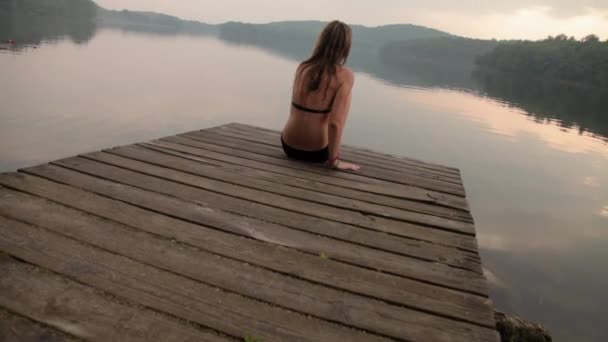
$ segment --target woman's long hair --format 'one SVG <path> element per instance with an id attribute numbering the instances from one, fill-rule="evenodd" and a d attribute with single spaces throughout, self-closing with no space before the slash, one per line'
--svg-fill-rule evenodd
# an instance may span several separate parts
<path id="1" fill-rule="evenodd" d="M 348 58 L 351 49 L 352 31 L 348 25 L 339 21 L 333 21 L 328 23 L 318 37 L 312 56 L 301 63 L 300 75 L 305 69 L 309 69 L 307 88 L 310 92 L 319 90 L 324 75 L 328 76 L 329 81 L 336 75 L 338 65 L 344 65 Z M 326 91 L 330 85 L 328 81 Z"/>

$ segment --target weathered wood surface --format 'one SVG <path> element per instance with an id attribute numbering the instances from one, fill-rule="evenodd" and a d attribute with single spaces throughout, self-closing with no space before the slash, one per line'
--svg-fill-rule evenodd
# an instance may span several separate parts
<path id="1" fill-rule="evenodd" d="M 0 308 L 0 341 L 7 342 L 39 342 L 43 341 L 48 342 L 72 342 L 79 341 L 81 340 L 54 329 L 50 328 L 31 320 Z"/>
<path id="2" fill-rule="evenodd" d="M 244 261 L 284 273 L 358 293 L 402 305 L 413 305 L 421 309 L 433 310 L 443 315 L 458 317 L 466 312 L 462 318 L 475 320 L 481 324 L 492 324 L 487 318 L 492 316 L 491 310 L 482 310 L 488 305 L 485 298 L 472 295 L 464 295 L 457 291 L 437 291 L 425 284 L 336 262 L 331 259 L 331 250 L 320 250 L 329 255 L 327 260 L 320 259 L 318 253 L 310 255 L 298 253 L 291 248 L 274 248 L 270 243 L 288 247 L 302 245 L 298 241 L 286 239 L 284 235 L 274 234 L 269 230 L 263 230 L 265 225 L 249 218 L 232 216 L 227 220 L 228 213 L 211 208 L 201 209 L 198 204 L 156 194 L 99 179 L 94 180 L 95 190 L 109 198 L 43 179 L 21 174 L 4 177 L 3 184 L 26 193 L 49 199 L 62 204 L 139 229 L 192 245 L 222 256 Z M 48 169 L 55 169 L 73 179 L 90 177 L 51 166 Z M 54 177 L 52 171 L 41 173 L 60 182 L 62 178 Z M 247 249 L 240 248 L 243 240 L 247 242 Z M 138 203 L 142 208 L 124 203 Z M 464 310 L 473 306 L 475 310 Z M 242 238 L 259 239 L 251 241 Z M 291 262 L 297 257 L 298 263 Z M 178 220 L 172 217 L 183 218 Z"/>
<path id="3" fill-rule="evenodd" d="M 82 339 L 101 341 L 116 341 L 123 340 L 147 342 L 152 340 L 181 342 L 182 341 L 231 341 L 227 338 L 192 325 L 141 307 L 128 305 L 112 299 L 98 291 L 34 266 L 8 258 L 0 258 L 0 273 L 4 275 L 0 280 L 0 305 L 31 319 Z M 35 341 L 46 341 L 44 338 Z"/>
<path id="4" fill-rule="evenodd" d="M 362 173 L 338 172 L 285 159 L 280 149 L 278 132 L 237 123 L 139 144 L 120 147 L 0 175 L 0 253 L 0 315 L 14 332 L 7 339 L 22 336 L 25 341 L 48 335 L 50 340 L 147 340 L 151 338 L 169 341 L 228 341 L 248 336 L 266 341 L 498 341 L 493 313 L 481 267 L 473 224 L 457 169 L 345 146 L 343 157 L 363 165 Z"/>
<path id="5" fill-rule="evenodd" d="M 349 199 L 361 200 L 370 203 L 382 205 L 391 208 L 396 208 L 414 212 L 423 213 L 466 222 L 472 222 L 472 218 L 468 212 L 420 202 L 375 194 L 365 191 L 331 184 L 332 179 L 326 179 L 330 182 L 322 183 L 323 176 L 312 174 L 305 174 L 297 170 L 253 162 L 247 159 L 233 158 L 228 157 L 230 163 L 213 157 L 215 156 L 226 157 L 225 155 L 195 148 L 186 145 L 162 140 L 152 143 L 141 144 L 140 146 L 153 150 L 185 158 L 192 159 L 229 170 L 240 175 L 254 176 L 260 179 L 266 179 L 279 184 L 283 184 L 305 189 L 313 190 L 318 193 L 335 195 Z M 186 144 L 189 142 L 184 140 Z"/>
<path id="6" fill-rule="evenodd" d="M 392 155 L 359 147 L 347 145 L 344 145 L 344 150 L 348 152 L 353 153 L 356 155 L 366 155 L 377 161 L 387 161 L 392 163 L 396 163 L 400 165 L 415 165 L 425 169 L 438 170 L 459 175 L 460 175 L 460 171 L 456 168 L 440 165 L 405 157 Z M 262 128 L 240 123 L 231 123 L 226 125 L 215 127 L 216 128 L 236 128 L 248 130 L 252 130 L 256 132 L 263 132 L 275 134 L 281 134 L 278 131 L 265 128 Z"/>
<path id="7" fill-rule="evenodd" d="M 457 185 L 453 183 L 437 181 L 428 178 L 412 176 L 395 172 L 389 173 L 389 171 L 372 166 L 368 166 L 355 173 L 349 173 L 343 172 L 333 176 L 337 178 L 347 179 L 361 183 L 372 184 L 383 184 L 385 185 L 389 183 L 400 184 L 407 186 L 414 186 L 436 192 L 460 196 L 464 196 L 464 190 L 461 185 Z M 280 158 L 283 154 L 280 145 L 280 140 L 275 146 L 259 142 L 264 141 L 268 142 L 272 139 L 254 140 L 247 136 L 221 131 L 198 131 L 183 134 L 179 136 L 190 139 L 210 143 L 236 144 L 243 145 L 242 150 L 269 157 Z M 307 165 L 303 166 L 298 163 L 291 163 L 299 168 L 320 171 L 325 170 Z"/>
<path id="8" fill-rule="evenodd" d="M 348 173 L 340 172 L 341 176 L 337 177 L 336 173 L 320 166 L 300 163 L 283 158 L 277 158 L 238 149 L 239 146 L 247 146 L 247 142 L 241 141 L 235 141 L 228 144 L 218 139 L 210 139 L 206 141 L 200 136 L 189 138 L 182 136 L 161 138 L 161 141 L 173 142 L 203 150 L 216 152 L 213 156 L 218 159 L 233 162 L 235 157 L 252 161 L 260 162 L 267 166 L 262 166 L 256 162 L 254 168 L 261 168 L 266 169 L 270 166 L 279 166 L 297 171 L 299 178 L 312 179 L 320 182 L 392 197 L 434 204 L 467 211 L 468 207 L 466 200 L 461 197 L 432 191 L 412 186 L 403 185 L 395 183 L 387 184 L 387 181 L 382 184 L 366 178 Z M 271 171 L 277 170 L 273 167 Z"/>

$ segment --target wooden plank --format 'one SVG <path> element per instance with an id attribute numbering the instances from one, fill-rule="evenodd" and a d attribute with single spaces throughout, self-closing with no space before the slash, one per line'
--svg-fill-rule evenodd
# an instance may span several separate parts
<path id="1" fill-rule="evenodd" d="M 407 185 L 463 197 L 465 196 L 464 188 L 461 183 L 455 183 L 438 180 L 387 170 L 376 168 L 371 166 L 367 166 L 356 172 L 334 172 L 335 177 L 386 185 L 397 184 Z M 181 136 L 194 139 L 205 138 L 204 142 L 215 142 L 226 141 L 240 144 L 241 150 L 260 154 L 275 158 L 287 160 L 287 158 L 280 147 L 280 141 L 278 140 L 273 144 L 274 148 L 268 148 L 272 145 L 265 145 L 255 144 L 255 142 L 265 141 L 266 139 L 235 134 L 221 130 L 206 130 L 187 133 L 180 135 Z M 300 162 L 295 164 L 297 166 L 307 165 L 309 164 Z M 316 165 L 316 168 L 325 167 L 321 165 Z"/>
<path id="2" fill-rule="evenodd" d="M 311 218 L 301 223 L 302 215 L 276 210 L 271 208 L 267 215 L 272 216 L 274 221 L 289 223 L 297 229 L 362 245 L 398 254 L 413 256 L 425 260 L 457 266 L 475 271 L 479 271 L 480 262 L 477 253 L 463 250 L 423 241 L 402 238 L 397 236 L 381 234 L 351 226 L 343 225 L 336 223 L 326 222 Z M 227 203 L 223 208 L 245 214 L 245 215 L 264 218 L 267 208 L 259 205 L 246 204 L 238 200 L 232 203 L 240 209 L 231 209 L 229 204 L 233 202 L 227 202 L 221 197 L 218 201 L 209 201 L 216 204 Z M 440 234 L 435 234 L 438 241 L 446 237 Z M 426 228 L 418 227 L 422 236 Z M 473 244 L 474 239 L 467 240 Z M 452 237 L 446 233 L 448 239 Z M 251 205 L 251 210 L 246 209 Z M 39 175 L 40 172 L 33 171 Z M 446 232 L 440 231 L 443 235 Z M 264 234 L 271 234 L 271 231 Z"/>
<path id="3" fill-rule="evenodd" d="M 334 185 L 332 180 L 342 180 L 316 174 L 242 158 L 187 145 L 192 142 L 196 144 L 195 140 L 181 139 L 181 144 L 164 140 L 139 145 L 150 149 L 154 149 L 163 152 L 183 156 L 193 157 L 206 163 L 219 166 L 233 170 L 246 170 L 247 174 L 258 178 L 271 180 L 280 184 L 290 185 L 323 193 L 335 194 L 347 198 L 357 199 L 371 203 L 378 204 L 390 207 L 464 221 L 472 223 L 472 216 L 465 211 L 433 204 L 418 197 L 412 200 L 382 195 L 358 189 L 362 185 L 354 182 L 351 187 L 346 186 Z"/>
<path id="4" fill-rule="evenodd" d="M 443 264 L 476 272 L 481 273 L 481 265 L 475 253 L 432 243 L 383 234 L 378 234 L 377 231 L 354 227 L 346 229 L 354 231 L 346 236 L 346 241 L 410 257 Z M 198 165 L 183 164 L 184 159 L 168 160 L 165 164 L 162 160 L 154 164 L 184 171 L 203 176 L 210 174 L 216 179 L 234 184 L 243 184 L 247 177 L 232 175 L 229 171 L 207 170 L 211 172 L 199 172 Z M 131 147 L 126 147 L 112 150 L 119 155 L 127 157 L 131 155 L 135 160 L 155 162 L 151 159 L 145 157 L 150 151 L 142 150 Z M 321 231 L 317 229 L 311 229 L 303 229 L 327 237 L 340 237 L 331 232 Z M 280 193 L 280 185 L 271 183 L 257 188 L 260 189 L 272 187 L 274 193 Z M 291 190 L 287 189 L 284 194 L 289 196 Z M 308 196 L 315 200 L 314 193 Z M 337 204 L 340 200 L 339 197 L 333 202 Z M 153 159 L 159 155 L 152 155 Z M 317 194 L 321 198 L 323 194 Z M 166 156 L 160 155 L 161 159 Z M 327 200 L 328 204 L 333 203 Z"/>
<path id="5" fill-rule="evenodd" d="M 257 138 L 248 138 L 232 134 L 227 132 L 209 131 L 194 131 L 178 135 L 178 136 L 213 144 L 225 146 L 231 143 L 233 148 L 289 162 L 291 167 L 302 170 L 313 170 L 330 173 L 333 177 L 371 184 L 390 186 L 396 185 L 411 186 L 453 196 L 462 197 L 466 196 L 462 184 L 446 183 L 397 173 L 364 168 L 356 172 L 350 171 L 338 171 L 329 169 L 322 164 L 304 163 L 287 158 L 282 150 L 276 145 L 273 149 L 268 145 L 260 147 L 260 144 L 253 144 Z"/>
<path id="6" fill-rule="evenodd" d="M 360 266 L 379 270 L 396 275 L 426 282 L 437 285 L 487 296 L 487 286 L 484 279 L 476 273 L 451 267 L 445 265 L 407 257 L 306 233 L 290 230 L 294 240 L 302 239 L 308 236 L 309 248 L 317 254 L 332 249 L 332 254 L 334 258 Z M 140 187 L 146 186 L 148 190 L 171 195 L 196 202 L 209 207 L 233 211 L 241 210 L 241 205 L 233 200 L 197 187 L 204 179 L 172 170 L 130 160 L 122 160 L 121 164 L 134 168 L 142 168 L 149 174 L 139 173 L 81 158 L 72 158 L 58 162 L 58 164 L 79 171 L 123 183 Z M 267 216 L 263 215 L 262 220 L 269 221 L 275 218 L 271 215 Z M 242 207 L 253 202 L 243 201 Z M 152 187 L 148 187 L 153 183 L 157 184 Z M 197 179 L 187 179 L 191 176 Z M 168 179 L 180 180 L 174 182 Z M 121 157 L 108 155 L 117 158 Z M 154 176 L 149 175 L 153 172 Z"/>
<path id="7" fill-rule="evenodd" d="M 166 168 L 105 152 L 95 152 L 81 156 L 85 158 L 167 179 L 194 186 L 206 190 L 253 202 L 258 203 L 299 213 L 309 216 L 316 217 L 357 226 L 373 230 L 378 230 L 377 220 L 382 218 L 356 212 L 289 197 L 226 182 L 200 177 L 177 170 L 173 171 Z M 476 233 L 472 224 L 457 221 L 445 220 L 441 226 L 436 225 L 428 229 L 439 229 L 472 236 Z M 384 223 L 398 231 L 402 230 L 402 224 L 408 225 L 408 222 L 384 219 Z M 67 163 L 66 159 L 57 163 Z"/>
<path id="8" fill-rule="evenodd" d="M 76 338 L 56 330 L 40 324 L 18 315 L 0 308 L 0 341 L 7 342 L 64 342 L 81 341 Z M 0 277 L 0 282 L 3 280 Z"/>
<path id="9" fill-rule="evenodd" d="M 380 171 L 391 171 L 429 179 L 443 181 L 456 184 L 461 185 L 461 180 L 460 175 L 456 173 L 436 170 L 418 166 L 395 162 L 354 153 L 347 149 L 340 152 L 341 158 L 365 166 L 366 171 L 370 168 Z M 234 126 L 224 125 L 203 130 L 203 132 L 213 132 L 221 134 L 222 132 L 229 133 L 229 136 L 238 137 L 242 137 L 243 139 L 252 138 L 251 141 L 259 145 L 262 144 L 269 148 L 281 148 L 280 144 L 276 143 L 280 141 L 280 133 L 246 129 L 240 126 Z"/>
<path id="10" fill-rule="evenodd" d="M 376 158 L 365 155 L 354 153 L 347 149 L 341 151 L 341 156 L 355 162 L 383 169 L 397 171 L 403 173 L 415 175 L 432 179 L 440 179 L 451 182 L 461 183 L 461 179 L 459 173 L 445 170 L 437 170 L 433 168 L 428 168 L 421 166 L 408 164 L 403 162 L 387 160 L 380 158 Z M 259 139 L 259 144 L 267 144 L 271 146 L 276 146 L 276 140 L 280 141 L 280 132 L 271 132 L 255 129 L 251 129 L 241 126 L 223 125 L 202 130 L 200 131 L 227 132 L 243 136 L 252 137 Z"/>
<path id="11" fill-rule="evenodd" d="M 472 216 L 467 212 L 446 207 L 386 196 L 376 194 L 333 185 L 316 181 L 315 179 L 299 178 L 299 172 L 292 169 L 269 165 L 260 170 L 257 165 L 249 166 L 251 160 L 235 157 L 232 163 L 210 158 L 205 155 L 209 153 L 213 155 L 214 152 L 159 140 L 157 143 L 142 143 L 137 145 L 145 148 L 180 157 L 190 159 L 227 170 L 231 172 L 269 181 L 276 183 L 313 191 L 317 193 L 328 194 L 393 208 L 465 222 L 473 223 Z M 279 170 L 272 170 L 274 168 Z"/>
<path id="12" fill-rule="evenodd" d="M 205 138 L 190 139 L 178 136 L 163 138 L 159 141 L 169 142 L 206 150 L 215 153 L 213 158 L 229 162 L 235 157 L 246 159 L 257 163 L 258 168 L 264 167 L 258 164 L 278 166 L 291 169 L 300 174 L 300 178 L 307 178 L 316 177 L 317 181 L 325 183 L 387 196 L 435 204 L 466 211 L 469 209 L 466 200 L 461 197 L 405 185 L 396 184 L 388 186 L 334 177 L 338 173 L 323 167 L 301 163 L 289 160 L 275 158 L 250 152 L 239 150 L 241 143 L 228 143 L 221 141 L 204 141 Z M 158 143 L 158 140 L 151 143 Z"/>
<path id="13" fill-rule="evenodd" d="M 319 182 L 313 179 L 299 178 L 299 172 L 295 170 L 272 165 L 268 165 L 263 169 L 248 165 L 251 160 L 235 157 L 232 163 L 206 157 L 205 154 L 214 152 L 159 140 L 157 143 L 141 143 L 136 145 L 169 154 L 199 161 L 211 165 L 224 168 L 235 173 L 243 173 L 251 177 L 268 180 L 277 183 L 312 190 L 321 193 L 333 194 L 341 197 L 355 199 L 392 208 L 404 210 L 472 223 L 472 216 L 467 212 L 446 207 L 420 202 L 385 196 Z"/>
<path id="14" fill-rule="evenodd" d="M 343 241 L 348 241 L 365 245 L 366 239 L 378 241 L 373 246 L 383 245 L 384 251 L 399 248 L 405 249 L 423 248 L 428 245 L 411 240 L 391 239 L 395 236 L 378 234 L 371 235 L 367 232 L 341 223 L 318 219 L 279 209 L 220 195 L 202 190 L 181 185 L 177 185 L 167 188 L 164 181 L 147 176 L 140 178 L 141 182 L 136 181 L 131 184 L 148 190 L 159 191 L 167 195 L 173 196 L 195 202 L 202 206 L 228 211 L 255 219 L 262 219 L 265 223 L 278 223 L 282 226 L 268 225 L 276 231 L 268 230 L 264 234 L 269 234 L 275 240 L 279 231 L 283 232 L 286 228 L 328 236 Z M 71 173 L 67 170 L 49 166 L 44 166 L 26 170 L 27 172 L 64 183 L 73 184 L 78 180 L 83 180 L 77 185 L 86 188 L 91 188 L 90 179 L 76 173 Z M 115 174 L 109 174 L 117 181 L 128 182 L 133 173 L 129 171 L 109 169 Z M 463 251 L 465 257 L 473 262 L 479 262 L 477 252 L 468 253 Z M 476 241 L 470 238 L 471 248 Z M 6 185 L 8 181 L 0 179 Z M 102 169 L 107 167 L 101 164 Z M 96 192 L 102 190 L 92 189 Z M 99 187 L 104 191 L 104 187 Z"/>
<path id="15" fill-rule="evenodd" d="M 147 177 L 139 177 L 140 173 L 131 173 L 127 170 L 112 168 L 103 164 L 99 165 L 82 160 L 79 165 L 66 164 L 70 161 L 61 161 L 62 165 L 87 173 L 103 177 L 115 177 L 114 179 L 132 185 L 205 204 L 209 206 L 261 219 L 268 222 L 277 223 L 289 228 L 331 237 L 348 242 L 353 242 L 364 245 L 372 244 L 384 250 L 403 249 L 410 249 L 416 246 L 416 242 L 394 239 L 389 235 L 384 238 L 373 233 L 375 228 L 371 225 L 371 230 L 365 229 L 335 221 L 326 220 L 286 210 L 232 197 L 198 188 L 170 183 L 170 187 L 162 179 Z M 443 231 L 375 217 L 373 221 L 381 231 L 407 237 L 411 231 L 417 228 L 421 235 L 433 236 L 447 238 L 453 235 L 447 236 Z M 467 243 L 474 254 L 476 240 L 469 236 L 467 240 L 462 239 L 455 242 Z M 176 172 L 160 169 L 166 176 L 174 177 Z M 418 244 L 421 248 L 427 244 Z M 109 174 L 101 174 L 100 170 Z M 467 255 L 471 255 L 463 251 Z"/>
<path id="16" fill-rule="evenodd" d="M 469 223 L 442 218 L 436 216 L 416 213 L 368 203 L 352 199 L 347 199 L 337 196 L 280 184 L 267 180 L 250 177 L 247 171 L 238 174 L 224 168 L 193 160 L 154 151 L 135 146 L 128 146 L 111 149 L 106 152 L 136 160 L 189 173 L 200 176 L 230 183 L 289 197 L 352 211 L 366 215 L 373 215 L 426 226 L 442 228 L 449 230 L 473 230 L 474 226 Z"/>
<path id="17" fill-rule="evenodd" d="M 356 212 L 334 209 L 329 207 L 282 196 L 276 196 L 263 191 L 258 191 L 231 184 L 191 175 L 177 170 L 173 170 L 105 153 L 93 153 L 86 156 L 91 159 L 134 171 L 193 186 L 199 188 L 243 199 L 251 202 L 255 202 L 304 214 L 356 225 L 370 229 L 376 229 L 376 225 L 379 219 L 372 216 L 365 216 Z M 390 225 L 399 230 L 403 222 L 385 220 L 385 225 Z M 72 162 L 65 160 L 60 164 L 81 167 L 84 162 Z M 448 268 L 447 273 L 456 272 Z M 226 209 L 232 210 L 229 204 Z M 271 219 L 264 215 L 263 219 Z M 463 274 L 467 278 L 469 275 Z"/>
<path id="18" fill-rule="evenodd" d="M 365 155 L 380 160 L 399 163 L 407 165 L 413 165 L 430 169 L 457 174 L 461 172 L 456 168 L 419 160 L 409 157 L 398 156 L 355 146 L 342 144 L 342 146 L 345 150 L 355 154 Z M 280 134 L 279 131 L 249 125 L 240 123 L 231 123 L 225 126 L 233 128 L 245 129 L 255 131 L 261 131 L 271 133 Z"/>
<path id="19" fill-rule="evenodd" d="M 345 146 L 343 156 L 366 166 L 362 173 L 341 172 L 286 159 L 281 149 L 276 131 L 237 125 L 231 125 L 99 152 L 25 170 L 20 174 L 0 175 L 0 199 L 0 250 L 14 254 L 12 261 L 35 269 L 48 268 L 54 277 L 92 288 L 104 299 L 161 316 L 194 329 L 230 339 L 254 336 L 269 340 L 391 340 L 498 341 L 492 309 L 474 237 L 475 232 L 458 170 Z M 31 298 L 46 298 L 47 294 L 32 287 L 45 284 L 31 277 L 24 288 L 37 293 Z M 41 308 L 27 305 L 21 308 L 29 317 L 8 308 L 8 312 L 29 320 Z M 21 298 L 8 292 L 5 296 L 15 309 Z M 0 292 L 0 311 L 4 303 Z"/>
<path id="20" fill-rule="evenodd" d="M 90 341 L 139 341 L 146 342 L 151 340 L 173 342 L 194 341 L 228 342 L 233 340 L 165 315 L 144 308 L 126 304 L 112 299 L 98 291 L 42 269 L 8 258 L 0 259 L 0 273 L 4 275 L 0 279 L 0 305 L 31 319 L 42 323 L 68 334 Z M 25 328 L 20 328 L 16 331 L 25 332 Z"/>
<path id="21" fill-rule="evenodd" d="M 419 340 L 441 328 L 445 333 L 437 338 L 446 341 L 453 340 L 455 336 L 463 341 L 480 340 L 495 333 L 493 329 L 476 327 L 472 330 L 470 324 L 455 321 L 400 307 L 307 282 L 212 254 L 186 245 L 177 245 L 169 240 L 128 228 L 40 198 L 9 190 L 0 191 L 0 214 L 39 226 L 143 263 L 200 281 L 216 287 L 296 311 L 366 331 L 399 339 Z M 248 243 L 243 243 L 238 249 L 248 249 Z M 290 261 L 297 263 L 299 258 Z"/>
<path id="22" fill-rule="evenodd" d="M 103 251 L 33 226 L 0 217 L 0 250 L 26 261 L 49 269 L 114 295 L 212 328 L 232 336 L 256 336 L 268 341 L 383 341 L 387 339 L 309 317 L 279 308 L 232 293 L 134 261 L 130 259 Z"/>
<path id="23" fill-rule="evenodd" d="M 69 181 L 80 187 L 85 187 L 104 196 L 37 177 L 23 174 L 7 174 L 0 178 L 2 184 L 20 191 L 45 198 L 128 226 L 189 244 L 218 255 L 243 261 L 298 278 L 354 293 L 379 299 L 396 305 L 409 307 L 490 327 L 494 326 L 493 313 L 488 299 L 451 290 L 439 289 L 428 284 L 360 268 L 331 260 L 331 250 L 324 251 L 330 256 L 325 260 L 316 255 L 300 253 L 293 249 L 276 246 L 299 247 L 298 241 L 289 241 L 265 228 L 266 223 L 208 208 L 202 208 L 197 204 L 89 176 L 54 166 L 48 165 L 35 168 L 44 176 L 62 182 Z M 267 243 L 247 239 L 247 248 L 238 248 L 244 244 L 242 236 L 261 240 Z M 194 223 L 204 224 L 217 229 L 212 229 Z"/>

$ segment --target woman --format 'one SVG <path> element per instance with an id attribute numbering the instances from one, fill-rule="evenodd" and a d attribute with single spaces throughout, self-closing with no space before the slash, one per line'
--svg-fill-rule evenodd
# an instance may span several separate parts
<path id="1" fill-rule="evenodd" d="M 312 56 L 300 64 L 296 71 L 292 95 L 292 104 L 289 118 L 281 137 L 283 148 L 288 157 L 309 162 L 324 163 L 329 167 L 345 170 L 359 170 L 359 166 L 339 160 L 341 136 L 351 104 L 351 93 L 354 82 L 354 74 L 350 69 L 344 66 L 350 52 L 352 31 L 348 25 L 338 21 L 333 21 L 326 26 L 319 36 L 315 47 Z"/>

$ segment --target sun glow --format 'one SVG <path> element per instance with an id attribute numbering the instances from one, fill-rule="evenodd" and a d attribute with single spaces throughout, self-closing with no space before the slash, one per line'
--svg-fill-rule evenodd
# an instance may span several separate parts
<path id="1" fill-rule="evenodd" d="M 497 38 L 505 38 L 509 39 L 518 38 L 538 39 L 562 33 L 579 38 L 579 39 L 589 34 L 594 33 L 604 38 L 608 35 L 608 28 L 607 11 L 591 8 L 585 8 L 581 14 L 569 17 L 561 17 L 553 15 L 554 8 L 547 6 L 520 9 L 513 14 L 496 14 L 486 18 L 486 23 L 490 24 L 490 31 L 495 30 Z"/>

